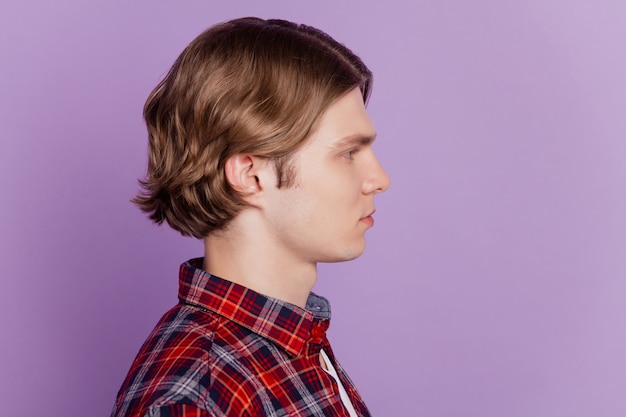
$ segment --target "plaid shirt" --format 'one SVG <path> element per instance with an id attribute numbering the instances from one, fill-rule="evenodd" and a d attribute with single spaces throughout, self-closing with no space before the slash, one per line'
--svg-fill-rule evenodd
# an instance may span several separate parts
<path id="1" fill-rule="evenodd" d="M 341 401 L 337 383 L 320 365 L 320 352 L 323 347 L 332 362 L 359 416 L 370 416 L 369 412 L 353 384 L 335 359 L 326 336 L 330 318 L 329 303 L 323 298 L 311 293 L 306 309 L 262 295 L 244 287 L 201 271 L 202 259 L 193 259 L 181 265 L 180 274 L 179 304 L 163 316 L 139 352 L 119 392 L 111 417 L 139 417 L 306 416 L 350 416 Z"/>

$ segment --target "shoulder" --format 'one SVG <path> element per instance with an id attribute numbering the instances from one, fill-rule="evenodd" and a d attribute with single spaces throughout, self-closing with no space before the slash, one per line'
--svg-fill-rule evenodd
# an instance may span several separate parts
<path id="1" fill-rule="evenodd" d="M 113 416 L 141 416 L 152 406 L 176 402 L 188 404 L 196 404 L 202 408 L 206 408 L 206 395 L 211 383 L 210 367 L 212 346 L 216 327 L 219 319 L 212 314 L 196 308 L 178 305 L 164 315 L 146 340 L 135 359 L 118 394 Z"/>
<path id="2" fill-rule="evenodd" d="M 178 417 L 214 415 L 234 415 L 258 415 L 268 402 L 262 381 L 258 376 L 263 373 L 268 358 L 256 350 L 265 344 L 259 337 L 249 330 L 214 313 L 194 307 L 180 305 L 167 312 L 155 327 L 140 350 L 120 390 L 112 416 L 146 416 L 151 417 L 174 416 Z"/>
<path id="3" fill-rule="evenodd" d="M 142 347 L 132 367 L 140 367 L 144 372 L 149 369 L 153 370 L 154 374 L 150 375 L 152 381 L 160 381 L 162 376 L 180 375 L 179 368 L 192 369 L 204 368 L 208 365 L 216 328 L 219 321 L 218 317 L 208 312 L 196 308 L 180 305 L 167 312 L 153 330 Z"/>

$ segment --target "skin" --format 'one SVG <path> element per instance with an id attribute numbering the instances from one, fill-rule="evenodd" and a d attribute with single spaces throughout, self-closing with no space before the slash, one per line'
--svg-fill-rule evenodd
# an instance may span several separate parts
<path id="1" fill-rule="evenodd" d="M 357 258 L 365 250 L 365 233 L 373 224 L 374 196 L 390 186 L 389 177 L 379 163 L 372 147 L 376 134 L 374 127 L 366 111 L 359 90 L 355 88 L 334 102 L 321 117 L 318 128 L 293 158 L 297 176 L 293 187 L 277 189 L 276 172 L 271 161 L 251 155 L 240 154 L 232 156 L 226 163 L 226 175 L 234 189 L 244 194 L 250 206 L 239 213 L 226 230 L 205 237 L 205 271 L 240 284 L 266 295 L 303 307 L 316 280 L 318 262 L 339 262 Z"/>

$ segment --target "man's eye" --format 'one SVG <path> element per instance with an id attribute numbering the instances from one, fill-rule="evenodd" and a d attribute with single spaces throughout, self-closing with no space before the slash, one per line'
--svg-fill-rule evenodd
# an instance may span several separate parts
<path id="1" fill-rule="evenodd" d="M 348 159 L 353 159 L 355 154 L 358 152 L 358 149 L 351 149 L 342 155 Z"/>

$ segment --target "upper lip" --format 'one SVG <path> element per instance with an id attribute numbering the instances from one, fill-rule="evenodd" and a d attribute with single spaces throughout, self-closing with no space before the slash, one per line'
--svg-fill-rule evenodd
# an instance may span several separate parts
<path id="1" fill-rule="evenodd" d="M 374 208 L 370 213 L 363 217 L 364 218 L 371 217 L 376 211 Z"/>

